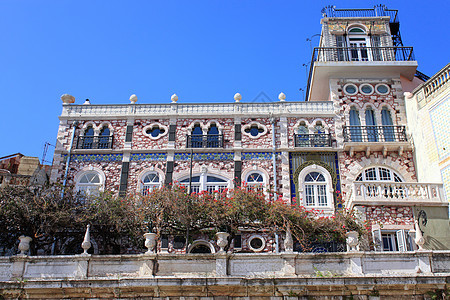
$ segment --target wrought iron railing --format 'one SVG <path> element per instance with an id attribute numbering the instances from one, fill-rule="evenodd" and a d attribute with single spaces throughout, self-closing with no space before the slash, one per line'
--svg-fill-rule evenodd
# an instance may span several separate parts
<path id="1" fill-rule="evenodd" d="M 113 136 L 78 136 L 77 139 L 75 147 L 77 149 L 112 149 L 113 141 Z"/>
<path id="2" fill-rule="evenodd" d="M 361 62 L 370 61 L 374 62 L 381 61 L 414 61 L 415 59 L 412 47 L 316 47 L 313 51 L 308 78 L 305 101 L 308 101 L 309 93 L 311 86 L 312 75 L 315 63 L 316 62 Z"/>
<path id="3" fill-rule="evenodd" d="M 331 147 L 332 143 L 331 134 L 323 133 L 320 133 L 316 134 L 296 134 L 294 135 L 295 147 Z"/>
<path id="4" fill-rule="evenodd" d="M 316 47 L 313 54 L 312 61 L 318 61 L 322 62 L 333 61 L 414 61 L 415 59 L 412 47 Z"/>
<path id="5" fill-rule="evenodd" d="M 398 10 L 393 10 L 389 9 L 384 5 L 375 5 L 373 9 L 336 9 L 335 6 L 327 6 L 321 10 L 323 17 L 330 17 L 328 18 L 337 17 L 345 18 L 352 17 L 373 17 L 390 16 L 390 23 L 399 22 L 398 15 Z"/>
<path id="6" fill-rule="evenodd" d="M 187 135 L 187 142 L 186 147 L 189 148 L 223 148 L 223 135 L 221 134 L 212 134 L 208 135 Z"/>
<path id="7" fill-rule="evenodd" d="M 385 125 L 387 126 L 343 126 L 343 130 L 344 142 L 407 142 L 406 131 L 405 126 L 391 126 Z"/>

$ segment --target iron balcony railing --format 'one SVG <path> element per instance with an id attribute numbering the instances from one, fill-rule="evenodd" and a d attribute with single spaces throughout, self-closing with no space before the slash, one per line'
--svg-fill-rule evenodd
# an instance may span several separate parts
<path id="1" fill-rule="evenodd" d="M 331 61 L 407 61 L 414 61 L 415 59 L 412 47 L 316 47 L 313 54 L 312 61 L 326 62 Z"/>
<path id="2" fill-rule="evenodd" d="M 294 137 L 295 143 L 295 147 L 331 147 L 332 143 L 331 134 L 324 133 L 320 133 L 318 134 L 295 134 Z"/>
<path id="3" fill-rule="evenodd" d="M 113 141 L 113 136 L 78 136 L 77 139 L 75 147 L 77 149 L 112 149 Z"/>
<path id="4" fill-rule="evenodd" d="M 223 135 L 221 134 L 211 134 L 207 135 L 187 135 L 187 142 L 186 147 L 189 148 L 223 148 Z"/>
<path id="5" fill-rule="evenodd" d="M 405 126 L 391 126 L 385 125 L 387 126 L 343 126 L 343 130 L 344 142 L 407 142 L 406 131 Z"/>
<path id="6" fill-rule="evenodd" d="M 333 18 L 334 17 L 348 18 L 351 17 L 375 17 L 390 16 L 390 23 L 399 22 L 398 15 L 398 10 L 393 10 L 389 9 L 384 5 L 375 5 L 373 9 L 336 9 L 335 6 L 327 6 L 321 10 L 323 17 Z"/>
<path id="7" fill-rule="evenodd" d="M 308 78 L 305 101 L 308 101 L 309 93 L 311 86 L 312 75 L 315 63 L 316 62 L 367 62 L 390 61 L 414 61 L 415 59 L 412 47 L 317 47 L 313 50 Z"/>

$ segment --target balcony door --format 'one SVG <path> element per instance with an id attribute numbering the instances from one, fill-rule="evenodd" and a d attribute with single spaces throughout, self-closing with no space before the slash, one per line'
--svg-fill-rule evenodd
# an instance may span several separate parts
<path id="1" fill-rule="evenodd" d="M 370 46 L 368 37 L 366 33 L 363 29 L 358 27 L 354 27 L 349 30 L 348 35 L 349 55 L 350 61 L 369 61 L 369 53 L 367 47 Z"/>

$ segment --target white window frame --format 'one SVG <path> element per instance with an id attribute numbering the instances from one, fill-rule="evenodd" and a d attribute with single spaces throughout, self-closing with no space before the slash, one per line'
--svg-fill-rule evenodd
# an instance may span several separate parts
<path id="1" fill-rule="evenodd" d="M 388 167 L 384 166 L 379 166 L 375 165 L 377 166 L 370 166 L 361 170 L 359 174 L 355 177 L 355 182 L 370 182 L 374 181 L 376 182 L 380 181 L 385 182 L 404 182 L 404 179 L 399 173 L 392 169 Z M 380 173 L 380 169 L 385 169 L 387 170 L 392 174 L 390 175 L 391 179 L 389 180 L 385 180 L 381 179 Z M 375 169 L 375 179 L 369 179 L 369 181 L 366 177 L 366 171 L 371 169 Z M 399 176 L 397 177 L 402 181 L 395 181 L 395 175 Z M 361 174 L 362 180 L 357 180 L 357 179 Z"/>
<path id="2" fill-rule="evenodd" d="M 245 181 L 247 185 L 247 188 L 253 190 L 266 192 L 267 181 L 266 176 L 263 172 L 256 170 L 251 170 L 245 173 Z M 250 175 L 252 175 L 253 174 L 257 174 L 262 177 L 263 181 L 261 182 L 249 182 L 248 180 Z"/>
<path id="3" fill-rule="evenodd" d="M 169 131 L 169 127 L 161 124 L 162 123 L 156 122 L 154 123 L 153 123 L 144 127 L 143 127 L 142 131 L 143 135 L 153 140 L 157 140 L 167 135 Z M 147 133 L 147 130 L 152 129 L 155 127 L 159 127 L 159 128 L 164 130 L 164 133 L 157 135 L 159 136 L 154 137 L 150 134 Z"/>
<path id="4" fill-rule="evenodd" d="M 223 189 L 231 189 L 231 180 L 223 176 L 214 173 L 210 173 L 204 172 L 206 173 L 198 173 L 192 174 L 192 177 L 196 177 L 199 176 L 199 182 L 192 182 L 192 192 L 196 192 L 196 193 L 209 190 L 210 192 L 219 191 Z M 189 182 L 181 182 L 184 180 L 189 179 L 189 175 L 187 176 L 183 176 L 178 179 L 180 185 L 186 187 L 187 190 L 189 187 Z M 217 177 L 226 181 L 227 182 L 208 182 L 207 179 L 208 176 L 212 176 Z"/>
<path id="5" fill-rule="evenodd" d="M 145 196 L 150 192 L 155 189 L 160 188 L 164 185 L 163 184 L 165 178 L 164 173 L 163 171 L 153 167 L 143 170 L 138 176 L 138 190 L 137 192 L 141 195 Z M 153 187 L 149 190 L 144 189 L 146 185 L 144 182 L 145 177 L 151 174 L 157 174 L 159 178 L 159 182 L 156 184 L 157 183 L 151 184 L 153 183 L 147 184 L 147 186 L 151 186 Z"/>
<path id="6" fill-rule="evenodd" d="M 324 210 L 324 213 L 329 213 L 334 211 L 334 203 L 332 178 L 330 174 L 324 167 L 314 164 L 304 168 L 299 174 L 298 179 L 299 193 L 298 198 L 302 200 L 302 205 L 308 208 L 311 208 L 319 210 Z M 318 198 L 316 195 L 314 205 L 306 205 L 306 186 L 312 186 L 325 185 L 325 194 L 327 205 L 323 206 L 319 206 L 317 202 Z M 317 172 L 323 175 L 325 179 L 325 183 L 305 183 L 305 177 L 312 172 Z"/>
<path id="7" fill-rule="evenodd" d="M 377 223 L 372 229 L 372 235 L 374 247 L 374 250 L 378 252 L 387 252 L 400 251 L 398 252 L 414 251 L 415 249 L 413 240 L 409 234 L 409 231 L 413 228 L 409 229 L 404 226 L 388 225 L 383 226 L 383 230 Z M 392 247 L 386 249 L 384 246 L 384 238 L 390 239 Z"/>
<path id="8" fill-rule="evenodd" d="M 104 190 L 105 180 L 106 177 L 103 171 L 98 168 L 92 167 L 86 167 L 79 171 L 74 178 L 76 192 L 84 193 L 87 196 L 95 196 Z M 83 177 L 89 173 L 98 175 L 99 179 L 99 183 L 80 183 L 80 181 Z"/>

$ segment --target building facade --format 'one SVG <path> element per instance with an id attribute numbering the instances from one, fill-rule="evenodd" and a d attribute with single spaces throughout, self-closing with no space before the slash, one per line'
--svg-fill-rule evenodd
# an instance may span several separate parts
<path id="1" fill-rule="evenodd" d="M 62 95 L 63 106 L 54 158 L 51 180 L 74 186 L 76 190 L 89 195 L 106 190 L 122 195 L 144 195 L 161 186 L 175 184 L 191 186 L 191 192 L 216 191 L 243 185 L 265 191 L 268 197 L 280 197 L 291 203 L 318 210 L 322 216 L 330 216 L 340 209 L 356 209 L 363 220 L 370 223 L 375 251 L 409 251 L 417 248 L 409 234 L 417 229 L 416 220 L 421 221 L 428 249 L 449 249 L 450 245 L 444 235 L 433 238 L 434 232 L 432 228 L 427 239 L 426 208 L 448 212 L 448 206 L 441 181 L 436 178 L 429 182 L 418 178 L 418 167 L 408 123 L 404 92 L 410 92 L 425 81 L 422 75 L 417 69 L 412 47 L 403 47 L 398 29 L 397 11 L 378 6 L 367 10 L 339 10 L 329 6 L 323 10 L 322 31 L 319 48 L 315 48 L 310 71 L 306 101 L 286 101 L 286 97 L 282 92 L 277 103 L 243 103 L 239 94 L 235 94 L 235 103 L 182 104 L 174 94 L 169 104 L 137 104 L 137 96 L 130 97 L 130 104 L 116 105 L 73 104 L 75 100 L 71 95 Z M 273 251 L 273 238 L 263 236 L 263 251 Z M 249 242 L 253 236 L 243 237 L 242 245 L 252 250 Z"/>

